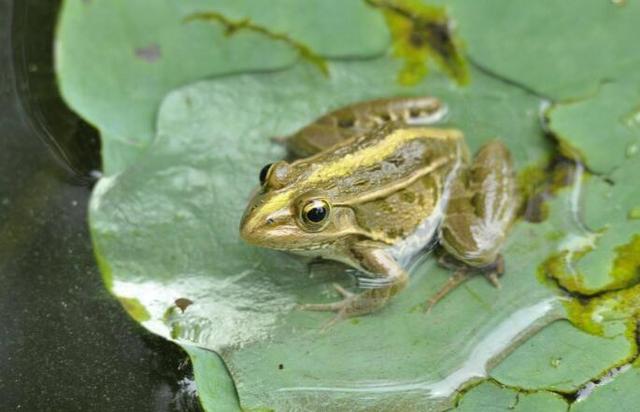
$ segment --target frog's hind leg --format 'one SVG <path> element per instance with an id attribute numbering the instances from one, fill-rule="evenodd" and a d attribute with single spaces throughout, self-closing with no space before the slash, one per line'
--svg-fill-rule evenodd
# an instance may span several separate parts
<path id="1" fill-rule="evenodd" d="M 470 167 L 462 171 L 461 176 L 452 183 L 444 219 L 440 231 L 440 242 L 446 252 L 457 260 L 474 268 L 483 269 L 500 269 L 503 265 L 500 260 L 499 253 L 504 244 L 509 229 L 513 222 L 519 202 L 511 159 L 507 149 L 500 141 L 491 141 L 483 146 L 477 153 Z"/>
<path id="2" fill-rule="evenodd" d="M 499 279 L 504 273 L 504 260 L 502 255 L 498 255 L 496 259 L 493 263 L 486 267 L 480 269 L 483 275 L 495 288 L 500 289 L 501 285 Z"/>
<path id="3" fill-rule="evenodd" d="M 413 97 L 371 100 L 346 106 L 329 113 L 323 116 L 291 135 L 273 138 L 273 140 L 286 146 L 292 158 L 308 157 L 331 147 L 338 143 L 382 125 L 393 122 L 397 122 L 412 125 L 426 125 L 435 123 L 443 118 L 446 114 L 446 106 L 435 97 Z"/>
<path id="4" fill-rule="evenodd" d="M 497 289 L 501 288 L 499 278 L 504 272 L 503 256 L 499 255 L 495 262 L 485 267 L 479 268 L 475 268 L 455 260 L 451 256 L 443 255 L 438 258 L 439 265 L 445 268 L 455 270 L 454 274 L 450 276 L 446 283 L 433 295 L 427 301 L 425 305 L 424 312 L 429 313 L 434 306 L 451 292 L 463 283 L 468 280 L 478 271 Z"/>
<path id="5" fill-rule="evenodd" d="M 450 281 L 427 303 L 429 309 L 456 287 L 469 278 L 469 273 L 480 272 L 496 288 L 500 287 L 499 278 L 504 271 L 504 263 L 500 251 L 504 243 L 508 231 L 515 217 L 515 213 L 518 206 L 518 198 L 513 170 L 509 153 L 505 146 L 498 141 L 491 141 L 483 146 L 476 155 L 470 167 L 461 171 L 459 178 L 453 181 L 449 189 L 449 198 L 443 223 L 440 229 L 440 242 L 447 255 L 441 261 L 445 267 L 451 267 L 452 261 L 467 268 L 464 276 L 457 270 Z"/>
<path id="6" fill-rule="evenodd" d="M 428 314 L 436 304 L 440 301 L 459 286 L 471 277 L 471 273 L 468 267 L 462 266 L 457 269 L 456 271 L 438 291 L 428 299 L 425 305 L 424 312 Z"/>

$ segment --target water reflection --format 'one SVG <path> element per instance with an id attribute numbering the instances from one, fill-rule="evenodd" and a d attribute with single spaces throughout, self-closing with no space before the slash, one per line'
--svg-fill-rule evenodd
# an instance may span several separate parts
<path id="1" fill-rule="evenodd" d="M 532 334 L 548 322 L 549 317 L 558 318 L 562 317 L 557 298 L 551 298 L 515 312 L 503 321 L 476 344 L 471 352 L 458 368 L 442 379 L 437 381 L 397 382 L 376 381 L 351 385 L 286 387 L 277 390 L 281 392 L 297 392 L 301 391 L 324 392 L 369 392 L 373 393 L 396 392 L 418 392 L 429 398 L 449 398 L 464 384 L 475 378 L 483 378 L 488 376 L 489 366 L 499 357 L 504 357 L 513 344 Z"/>

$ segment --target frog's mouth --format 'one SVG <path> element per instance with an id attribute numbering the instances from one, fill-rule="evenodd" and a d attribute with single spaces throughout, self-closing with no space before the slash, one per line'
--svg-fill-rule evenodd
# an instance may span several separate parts
<path id="1" fill-rule="evenodd" d="M 289 213 L 285 211 L 278 211 L 268 214 L 263 213 L 259 208 L 253 207 L 249 207 L 245 212 L 242 218 L 240 226 L 240 235 L 242 239 L 249 243 L 254 245 L 276 249 L 290 249 L 287 245 L 294 239 L 298 230 L 297 226 L 291 224 L 291 217 Z"/>

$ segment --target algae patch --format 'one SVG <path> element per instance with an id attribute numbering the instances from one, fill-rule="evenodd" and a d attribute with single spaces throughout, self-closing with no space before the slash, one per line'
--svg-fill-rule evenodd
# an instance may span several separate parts
<path id="1" fill-rule="evenodd" d="M 615 256 L 606 280 L 595 287 L 577 267 L 577 263 L 590 252 L 594 250 L 595 244 L 586 244 L 574 250 L 566 249 L 551 256 L 543 262 L 542 267 L 543 274 L 557 281 L 559 285 L 571 292 L 586 296 L 592 296 L 603 292 L 621 289 L 632 286 L 640 281 L 640 235 L 633 235 L 631 241 L 615 248 Z M 593 232 L 593 236 L 597 239 L 598 234 Z"/>
<path id="2" fill-rule="evenodd" d="M 185 22 L 202 21 L 216 22 L 222 24 L 225 28 L 225 35 L 230 36 L 241 30 L 246 30 L 261 34 L 275 41 L 283 42 L 296 50 L 299 56 L 319 69 L 325 76 L 329 76 L 329 69 L 326 60 L 315 52 L 308 46 L 298 41 L 283 33 L 275 33 L 264 27 L 255 24 L 250 19 L 232 20 L 217 12 L 202 12 L 195 13 L 186 17 Z"/>
<path id="3" fill-rule="evenodd" d="M 388 1 L 368 0 L 367 3 L 382 10 L 393 39 L 393 54 L 404 61 L 404 66 L 398 75 L 398 81 L 405 85 L 414 85 L 421 81 L 426 75 L 428 71 L 427 61 L 432 58 L 443 71 L 453 78 L 459 84 L 464 84 L 468 82 L 468 73 L 467 64 L 460 51 L 461 47 L 460 43 L 452 33 L 450 21 L 443 8 L 427 5 L 415 0 L 392 0 Z"/>
<path id="4" fill-rule="evenodd" d="M 640 235 L 636 234 L 632 238 L 630 242 L 615 248 L 616 257 L 613 263 L 611 274 L 615 281 L 614 285 L 620 287 L 626 287 L 636 283 L 640 280 Z"/>
<path id="5" fill-rule="evenodd" d="M 144 322 L 152 318 L 149 313 L 143 304 L 136 298 L 119 297 L 117 298 L 125 309 L 133 318 L 139 322 Z"/>
<path id="6" fill-rule="evenodd" d="M 640 284 L 629 288 L 605 293 L 586 301 L 575 299 L 567 300 L 564 304 L 569 320 L 581 329 L 593 334 L 609 336 L 613 333 L 625 332 L 631 341 L 635 341 L 635 333 L 637 320 L 640 316 Z"/>

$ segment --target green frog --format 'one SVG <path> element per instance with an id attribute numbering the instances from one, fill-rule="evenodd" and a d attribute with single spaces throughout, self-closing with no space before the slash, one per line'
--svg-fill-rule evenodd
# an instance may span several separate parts
<path id="1" fill-rule="evenodd" d="M 433 126 L 446 115 L 446 105 L 432 96 L 369 101 L 348 106 L 325 115 L 282 141 L 298 159 L 290 162 L 280 161 L 265 166 L 259 173 L 260 187 L 248 204 L 240 225 L 241 236 L 248 243 L 264 247 L 344 262 L 367 276 L 359 278 L 360 294 L 334 285 L 342 299 L 332 303 L 300 305 L 302 309 L 337 312 L 335 319 L 367 314 L 381 308 L 408 283 L 406 268 L 411 259 L 435 244 L 439 245 L 441 263 L 457 268 L 454 275 L 425 305 L 426 311 L 474 272 L 481 272 L 497 286 L 503 267 L 500 251 L 516 213 L 518 197 L 510 153 L 500 141 L 494 140 L 483 145 L 471 159 L 461 130 Z"/>

